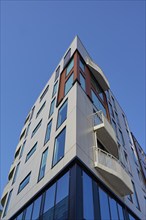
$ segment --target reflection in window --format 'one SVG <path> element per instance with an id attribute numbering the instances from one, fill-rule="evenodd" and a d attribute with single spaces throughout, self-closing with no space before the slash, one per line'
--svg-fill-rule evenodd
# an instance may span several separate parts
<path id="1" fill-rule="evenodd" d="M 65 95 L 68 93 L 72 86 L 73 82 L 73 72 L 70 77 L 68 79 L 65 84 Z"/>
<path id="2" fill-rule="evenodd" d="M 64 176 L 59 179 L 57 183 L 56 202 L 55 207 L 55 215 L 54 219 L 61 219 L 65 220 L 65 219 L 67 220 L 68 218 L 68 204 L 69 188 L 69 172 L 67 172 Z"/>
<path id="3" fill-rule="evenodd" d="M 110 207 L 111 215 L 111 219 L 118 219 L 118 215 L 117 204 L 115 200 L 113 198 L 109 197 Z"/>
<path id="4" fill-rule="evenodd" d="M 85 66 L 81 60 L 79 61 L 79 65 L 82 71 L 84 72 L 85 70 Z"/>
<path id="5" fill-rule="evenodd" d="M 65 127 L 57 137 L 55 141 L 54 158 L 53 156 L 53 167 L 64 155 L 65 141 L 66 132 L 66 128 Z"/>
<path id="6" fill-rule="evenodd" d="M 49 117 L 54 113 L 55 101 L 55 97 L 51 103 L 49 115 Z"/>
<path id="7" fill-rule="evenodd" d="M 12 189 L 9 193 L 6 204 L 3 216 L 4 217 L 7 213 L 9 206 L 12 194 L 12 190 L 13 191 Z"/>
<path id="8" fill-rule="evenodd" d="M 86 89 L 85 82 L 85 79 L 81 73 L 80 74 L 80 80 L 81 86 L 85 92 Z"/>
<path id="9" fill-rule="evenodd" d="M 132 215 L 128 214 L 129 220 L 135 220 L 135 219 Z"/>
<path id="10" fill-rule="evenodd" d="M 19 186 L 18 193 L 24 189 L 22 188 L 26 188 L 24 187 L 29 183 L 30 179 L 30 177 L 31 173 L 30 172 L 20 184 Z"/>
<path id="11" fill-rule="evenodd" d="M 32 220 L 38 220 L 39 218 L 40 209 L 41 205 L 41 200 L 42 196 L 41 196 L 36 200 L 34 201 L 33 206 Z"/>
<path id="12" fill-rule="evenodd" d="M 31 219 L 31 216 L 33 204 L 32 204 L 28 207 L 27 207 L 25 215 L 25 220 Z"/>
<path id="13" fill-rule="evenodd" d="M 45 144 L 49 141 L 50 137 L 52 124 L 52 120 L 48 123 L 46 131 L 45 140 L 44 144 Z"/>
<path id="14" fill-rule="evenodd" d="M 102 220 L 109 219 L 110 219 L 110 215 L 108 201 L 108 197 L 106 193 L 100 188 L 99 187 L 99 192 L 100 206 L 101 218 Z"/>
<path id="15" fill-rule="evenodd" d="M 57 124 L 57 128 L 60 127 L 61 124 L 66 120 L 67 114 L 67 99 L 65 102 L 60 108 L 58 112 L 58 119 Z"/>
<path id="16" fill-rule="evenodd" d="M 93 196 L 92 181 L 92 180 L 84 171 L 83 174 L 83 218 L 86 219 L 91 220 L 89 219 L 94 219 L 94 215 Z"/>
<path id="17" fill-rule="evenodd" d="M 134 193 L 132 195 L 134 204 L 135 204 L 138 209 L 140 209 L 140 208 L 137 195 L 136 189 L 133 181 L 132 180 L 133 190 L 134 188 Z"/>
<path id="18" fill-rule="evenodd" d="M 64 67 L 69 60 L 71 56 L 71 49 L 69 49 L 64 58 Z"/>
<path id="19" fill-rule="evenodd" d="M 103 92 L 100 86 L 94 76 L 91 74 L 91 83 L 96 91 L 96 92 L 100 97 L 104 102 L 104 100 Z"/>
<path id="20" fill-rule="evenodd" d="M 123 210 L 122 206 L 118 204 L 118 210 L 119 216 L 119 220 L 124 220 L 124 217 Z"/>
<path id="21" fill-rule="evenodd" d="M 43 220 L 49 220 L 47 219 L 52 220 L 53 220 L 54 207 L 55 199 L 55 195 L 56 183 L 50 187 L 46 192 L 44 205 L 43 216 Z"/>
<path id="22" fill-rule="evenodd" d="M 22 220 L 23 218 L 23 212 L 15 219 L 18 220 Z"/>
<path id="23" fill-rule="evenodd" d="M 98 110 L 102 110 L 103 113 L 106 117 L 106 110 L 96 95 L 93 90 L 91 90 L 92 100 L 94 104 L 97 109 Z"/>
<path id="24" fill-rule="evenodd" d="M 69 63 L 66 70 L 66 76 L 69 74 L 72 69 L 74 65 L 74 59 L 72 59 Z"/>
<path id="25" fill-rule="evenodd" d="M 54 97 L 54 95 L 55 95 L 57 91 L 58 81 L 57 81 L 54 86 L 53 89 L 52 97 Z"/>
<path id="26" fill-rule="evenodd" d="M 38 181 L 42 179 L 44 177 L 45 173 L 46 163 L 48 151 L 48 147 L 43 153 L 42 156 L 40 168 Z"/>

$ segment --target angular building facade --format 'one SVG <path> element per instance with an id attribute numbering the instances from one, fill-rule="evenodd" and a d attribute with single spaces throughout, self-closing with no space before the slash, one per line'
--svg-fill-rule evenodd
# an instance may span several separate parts
<path id="1" fill-rule="evenodd" d="M 146 193 L 145 182 L 139 177 L 142 171 L 133 139 L 128 124 L 125 114 L 111 91 L 109 83 L 102 70 L 93 61 L 78 37 L 76 36 L 55 70 L 47 84 L 30 111 L 25 121 L 14 156 L 14 160 L 11 166 L 8 176 L 8 182 L 4 190 L 1 200 L 3 208 L 2 219 L 21 220 L 42 219 L 40 220 L 61 219 L 68 219 L 73 220 L 77 219 L 118 220 L 123 220 L 146 219 L 145 207 Z"/>

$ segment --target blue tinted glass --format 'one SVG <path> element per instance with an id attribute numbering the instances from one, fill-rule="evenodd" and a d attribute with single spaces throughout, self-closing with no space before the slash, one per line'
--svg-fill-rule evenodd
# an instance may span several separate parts
<path id="1" fill-rule="evenodd" d="M 38 112 L 37 113 L 36 118 L 37 118 L 45 106 L 46 102 L 46 100 L 40 108 Z"/>
<path id="2" fill-rule="evenodd" d="M 81 73 L 80 74 L 80 80 L 81 86 L 85 92 L 85 79 Z"/>
<path id="3" fill-rule="evenodd" d="M 51 103 L 49 115 L 49 117 L 53 114 L 54 110 L 55 102 L 55 98 Z"/>
<path id="4" fill-rule="evenodd" d="M 72 86 L 73 80 L 73 74 L 71 74 L 71 75 L 67 81 L 66 80 L 65 87 L 65 95 L 68 93 Z"/>
<path id="5" fill-rule="evenodd" d="M 22 157 L 24 149 L 26 142 L 25 140 L 21 148 L 19 159 Z"/>
<path id="6" fill-rule="evenodd" d="M 18 216 L 17 216 L 16 220 L 22 220 L 23 216 L 23 212 Z"/>
<path id="7" fill-rule="evenodd" d="M 110 205 L 111 217 L 113 219 L 118 219 L 118 215 L 117 204 L 115 200 L 111 198 L 109 198 Z"/>
<path id="8" fill-rule="evenodd" d="M 25 215 L 25 220 L 31 219 L 31 216 L 33 204 L 32 204 L 28 207 L 27 207 Z"/>
<path id="9" fill-rule="evenodd" d="M 19 188 L 19 192 L 29 183 L 30 177 L 30 173 L 20 184 Z"/>
<path id="10" fill-rule="evenodd" d="M 80 59 L 79 65 L 83 72 L 85 71 L 85 66 L 81 60 Z"/>
<path id="11" fill-rule="evenodd" d="M 4 217 L 7 213 L 9 206 L 12 194 L 12 190 L 11 190 L 8 196 L 5 208 L 3 216 Z"/>
<path id="12" fill-rule="evenodd" d="M 56 82 L 53 89 L 52 97 L 56 94 L 57 90 L 58 82 Z"/>
<path id="13" fill-rule="evenodd" d="M 54 207 L 55 197 L 56 183 L 53 185 L 46 191 L 45 200 L 43 214 L 44 212 L 43 216 L 43 220 L 53 220 Z"/>
<path id="14" fill-rule="evenodd" d="M 63 130 L 56 139 L 55 143 L 54 156 L 53 161 L 53 165 L 55 165 L 64 155 L 65 141 L 65 139 L 66 129 L 63 129 Z"/>
<path id="15" fill-rule="evenodd" d="M 135 219 L 132 215 L 128 214 L 129 220 L 135 220 Z"/>
<path id="16" fill-rule="evenodd" d="M 52 120 L 48 123 L 47 127 L 45 139 L 45 144 L 49 141 L 50 137 L 52 124 Z"/>
<path id="17" fill-rule="evenodd" d="M 35 128 L 32 133 L 32 138 L 34 136 L 37 131 L 40 127 L 42 122 L 42 119 L 37 125 Z"/>
<path id="18" fill-rule="evenodd" d="M 118 210 L 119 216 L 119 220 L 124 220 L 123 208 L 118 204 Z"/>
<path id="19" fill-rule="evenodd" d="M 68 219 L 68 202 L 69 186 L 69 173 L 66 173 L 65 175 L 58 180 L 57 185 L 56 203 L 55 208 L 55 218 L 53 219 L 61 219 L 63 220 Z"/>
<path id="20" fill-rule="evenodd" d="M 41 200 L 42 196 L 41 196 L 36 200 L 34 201 L 33 206 L 32 220 L 36 220 L 39 219 L 40 208 L 41 204 Z"/>
<path id="21" fill-rule="evenodd" d="M 30 122 L 26 130 L 25 137 L 27 137 L 31 123 Z"/>
<path id="22" fill-rule="evenodd" d="M 57 128 L 66 120 L 67 114 L 67 101 L 66 101 L 59 110 L 58 115 L 58 119 Z"/>
<path id="23" fill-rule="evenodd" d="M 36 149 L 37 146 L 37 142 L 29 152 L 26 157 L 26 161 L 32 156 Z"/>
<path id="24" fill-rule="evenodd" d="M 41 166 L 40 166 L 39 179 L 38 177 L 39 180 L 43 178 L 45 173 L 46 163 L 48 151 L 48 149 L 46 150 L 45 151 L 42 155 Z"/>
<path id="25" fill-rule="evenodd" d="M 94 104 L 97 109 L 98 110 L 102 110 L 103 113 L 106 117 L 106 111 L 104 107 L 96 95 L 93 91 L 94 90 L 91 90 L 92 98 Z"/>
<path id="26" fill-rule="evenodd" d="M 16 168 L 13 180 L 12 185 L 16 180 L 19 168 L 20 163 L 19 163 Z"/>
<path id="27" fill-rule="evenodd" d="M 92 179 L 84 172 L 83 173 L 83 213 L 84 219 L 89 220 L 94 219 L 94 216 L 93 195 L 92 183 Z"/>
<path id="28" fill-rule="evenodd" d="M 99 188 L 99 192 L 100 204 L 101 220 L 105 220 L 110 219 L 109 207 L 108 202 L 108 197 L 106 193 L 104 191 Z"/>
<path id="29" fill-rule="evenodd" d="M 66 74 L 67 76 L 73 67 L 74 65 L 74 59 L 72 59 L 68 65 L 67 67 Z"/>

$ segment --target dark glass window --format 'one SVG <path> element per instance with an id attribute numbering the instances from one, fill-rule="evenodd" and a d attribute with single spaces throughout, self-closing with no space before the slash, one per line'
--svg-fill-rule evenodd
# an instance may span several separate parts
<path id="1" fill-rule="evenodd" d="M 54 86 L 53 89 L 52 97 L 54 97 L 55 93 L 56 95 L 58 85 L 58 81 L 57 81 Z"/>
<path id="2" fill-rule="evenodd" d="M 59 76 L 60 70 L 60 66 L 59 66 L 56 71 L 55 78 L 55 82 Z"/>
<path id="3" fill-rule="evenodd" d="M 29 123 L 26 130 L 25 137 L 26 138 L 28 134 L 30 127 L 31 123 Z"/>
<path id="4" fill-rule="evenodd" d="M 26 129 L 21 133 L 20 137 L 20 141 L 24 136 L 26 131 Z"/>
<path id="5" fill-rule="evenodd" d="M 117 112 L 115 112 L 116 120 L 118 125 L 120 126 L 120 124 L 119 117 Z"/>
<path id="6" fill-rule="evenodd" d="M 33 204 L 32 204 L 28 207 L 27 207 L 25 215 L 25 220 L 31 219 L 32 210 Z"/>
<path id="7" fill-rule="evenodd" d="M 55 97 L 51 103 L 49 115 L 49 117 L 54 113 L 55 101 Z"/>
<path id="8" fill-rule="evenodd" d="M 118 139 L 117 126 L 114 120 L 112 120 L 112 126 L 116 134 L 116 135 Z"/>
<path id="9" fill-rule="evenodd" d="M 50 139 L 51 130 L 52 124 L 52 119 L 48 124 L 47 126 L 45 138 L 44 144 L 46 144 Z"/>
<path id="10" fill-rule="evenodd" d="M 129 220 L 136 220 L 132 215 L 128 214 Z"/>
<path id="11" fill-rule="evenodd" d="M 85 79 L 81 73 L 80 74 L 80 80 L 81 86 L 85 92 L 86 89 L 85 80 Z"/>
<path id="12" fill-rule="evenodd" d="M 73 81 L 73 72 L 68 79 L 65 84 L 65 96 L 67 94 L 72 87 Z"/>
<path id="13" fill-rule="evenodd" d="M 57 124 L 57 128 L 60 127 L 61 124 L 66 120 L 67 114 L 67 99 L 62 106 L 60 108 L 58 112 L 58 119 Z"/>
<path id="14" fill-rule="evenodd" d="M 16 180 L 19 168 L 20 162 L 19 162 L 15 170 L 15 172 L 12 183 L 13 184 Z"/>
<path id="15" fill-rule="evenodd" d="M 111 219 L 118 219 L 118 213 L 117 204 L 115 200 L 113 198 L 109 197 L 110 208 L 111 214 Z"/>
<path id="16" fill-rule="evenodd" d="M 106 117 L 106 109 L 105 108 L 100 101 L 92 89 L 91 91 L 92 99 L 93 103 L 99 112 L 99 110 L 102 110 L 103 113 Z"/>
<path id="17" fill-rule="evenodd" d="M 57 188 L 56 197 L 55 212 L 54 219 L 61 219 L 65 220 L 65 219 L 67 220 L 68 218 L 68 204 L 69 188 L 69 172 L 67 173 L 57 181 Z"/>
<path id="18" fill-rule="evenodd" d="M 36 200 L 34 201 L 33 206 L 32 219 L 33 220 L 38 220 L 39 219 L 39 215 L 40 211 L 41 203 L 42 196 L 41 196 Z"/>
<path id="19" fill-rule="evenodd" d="M 111 103 L 109 103 L 109 108 L 110 114 L 114 119 L 114 114 Z"/>
<path id="20" fill-rule="evenodd" d="M 22 191 L 29 182 L 30 181 L 30 177 L 31 173 L 30 172 L 20 184 L 19 186 L 18 193 Z"/>
<path id="21" fill-rule="evenodd" d="M 49 87 L 49 85 L 48 85 L 40 97 L 40 102 L 42 100 L 48 91 Z"/>
<path id="22" fill-rule="evenodd" d="M 31 120 L 33 116 L 35 108 L 35 106 L 34 106 L 31 111 L 30 115 L 30 119 L 28 120 Z"/>
<path id="23" fill-rule="evenodd" d="M 124 220 L 125 219 L 124 216 L 123 210 L 122 206 L 118 204 L 118 210 L 119 216 L 119 220 Z"/>
<path id="24" fill-rule="evenodd" d="M 134 204 L 135 204 L 138 209 L 140 209 L 140 208 L 139 204 L 136 190 L 134 182 L 132 180 L 133 190 L 134 188 L 134 193 L 132 195 Z"/>
<path id="25" fill-rule="evenodd" d="M 45 173 L 46 163 L 48 151 L 48 147 L 43 153 L 42 156 L 40 168 L 39 174 L 38 181 L 42 179 L 44 177 Z"/>
<path id="26" fill-rule="evenodd" d="M 22 157 L 23 153 L 25 147 L 26 141 L 24 141 L 22 146 L 21 149 L 19 159 Z"/>
<path id="27" fill-rule="evenodd" d="M 65 140 L 66 133 L 66 129 L 65 127 L 57 137 L 56 136 L 55 143 L 54 153 L 53 160 L 53 166 L 64 156 Z"/>
<path id="28" fill-rule="evenodd" d="M 112 101 L 115 109 L 116 111 L 116 104 L 114 98 L 112 96 Z"/>
<path id="29" fill-rule="evenodd" d="M 71 49 L 69 49 L 64 58 L 64 67 L 66 65 L 69 60 L 71 56 Z"/>
<path id="30" fill-rule="evenodd" d="M 81 60 L 79 61 L 79 65 L 82 71 L 84 72 L 85 70 L 85 66 Z"/>
<path id="31" fill-rule="evenodd" d="M 99 189 L 99 193 L 100 205 L 101 219 L 101 220 L 110 219 L 109 205 L 108 201 L 108 197 L 106 193 L 100 188 Z"/>
<path id="32" fill-rule="evenodd" d="M 32 136 L 30 137 L 33 137 L 40 127 L 42 122 L 42 118 L 35 128 L 32 133 Z"/>
<path id="33" fill-rule="evenodd" d="M 7 213 L 9 206 L 12 194 L 12 190 L 13 191 L 12 189 L 9 193 L 6 204 L 3 216 L 4 217 Z"/>
<path id="34" fill-rule="evenodd" d="M 94 76 L 91 74 L 91 83 L 94 88 L 96 92 L 100 97 L 104 102 L 104 100 L 103 92 L 100 86 Z"/>
<path id="35" fill-rule="evenodd" d="M 52 220 L 53 220 L 54 207 L 55 199 L 56 183 L 50 187 L 46 192 L 44 206 L 43 214 L 44 212 L 43 216 L 43 220 L 49 220 L 47 219 Z"/>
<path id="36" fill-rule="evenodd" d="M 84 172 L 83 173 L 83 219 L 88 219 L 86 220 L 94 219 L 94 216 L 93 195 L 92 183 L 92 179 Z"/>
<path id="37" fill-rule="evenodd" d="M 16 220 L 22 220 L 23 218 L 23 211 L 20 215 L 19 213 L 19 216 L 17 216 Z"/>
<path id="38" fill-rule="evenodd" d="M 66 75 L 68 75 L 72 69 L 74 65 L 74 59 L 72 59 L 69 63 L 66 70 Z"/>
<path id="39" fill-rule="evenodd" d="M 121 130 L 119 128 L 120 140 L 123 146 L 125 145 L 123 134 Z"/>
<path id="40" fill-rule="evenodd" d="M 37 141 L 34 146 L 32 148 L 28 153 L 26 157 L 26 161 L 31 157 L 36 150 L 37 146 Z"/>
<path id="41" fill-rule="evenodd" d="M 36 119 L 37 118 L 45 106 L 46 102 L 46 100 L 42 105 L 38 111 L 36 115 Z"/>

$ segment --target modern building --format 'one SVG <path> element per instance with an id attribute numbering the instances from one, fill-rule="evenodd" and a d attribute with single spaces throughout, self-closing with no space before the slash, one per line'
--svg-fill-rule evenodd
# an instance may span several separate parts
<path id="1" fill-rule="evenodd" d="M 24 123 L 20 137 L 14 156 L 14 160 L 11 166 L 8 176 L 8 182 L 4 189 L 1 201 L 3 208 L 2 219 L 21 220 L 42 219 L 40 220 L 62 219 L 77 220 L 82 219 L 91 220 L 95 219 L 100 220 L 123 220 L 146 219 L 146 211 L 145 207 L 146 195 L 146 188 L 139 175 L 142 171 L 141 167 L 125 114 L 111 91 L 109 83 L 103 72 L 100 68 L 92 59 L 78 37 L 76 36 L 64 55 L 51 77 L 30 111 Z"/>

